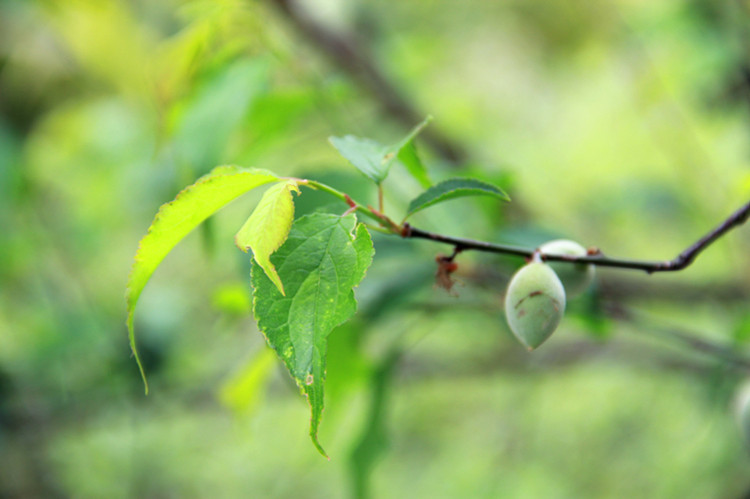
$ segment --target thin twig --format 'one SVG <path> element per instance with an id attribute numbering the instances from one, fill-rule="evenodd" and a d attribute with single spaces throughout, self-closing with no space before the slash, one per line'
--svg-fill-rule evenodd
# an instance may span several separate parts
<path id="1" fill-rule="evenodd" d="M 639 270 L 649 273 L 664 271 L 679 271 L 690 265 L 701 252 L 731 229 L 743 224 L 750 215 L 750 201 L 735 212 L 715 228 L 687 248 L 672 260 L 664 261 L 647 261 L 631 260 L 607 257 L 598 250 L 590 250 L 587 256 L 579 256 L 542 254 L 541 258 L 546 261 L 563 261 L 573 263 L 585 263 L 600 266 Z M 452 245 L 461 251 L 472 250 L 513 255 L 531 258 L 537 249 L 532 249 L 453 237 L 421 230 L 405 223 L 401 235 L 405 238 L 416 238 L 425 239 Z"/>
<path id="2" fill-rule="evenodd" d="M 372 94 L 390 116 L 407 127 L 412 127 L 423 120 L 426 113 L 417 110 L 404 95 L 385 75 L 374 59 L 352 34 L 345 35 L 334 32 L 305 14 L 295 0 L 266 0 L 278 8 L 295 28 L 323 53 L 327 55 L 335 64 L 348 73 Z M 420 135 L 443 159 L 454 164 L 466 163 L 467 155 L 461 146 L 443 134 L 435 127 L 429 127 Z"/>

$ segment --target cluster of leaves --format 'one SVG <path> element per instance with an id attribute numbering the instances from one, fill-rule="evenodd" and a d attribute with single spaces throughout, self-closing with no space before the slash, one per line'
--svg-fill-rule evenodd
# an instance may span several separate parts
<path id="1" fill-rule="evenodd" d="M 349 319 L 356 311 L 354 289 L 362 280 L 373 259 L 374 248 L 367 226 L 358 220 L 357 215 L 361 214 L 379 223 L 382 230 L 400 235 L 403 223 L 397 224 L 379 210 L 361 205 L 333 187 L 312 180 L 280 177 L 269 171 L 231 166 L 219 166 L 179 193 L 175 199 L 161 207 L 137 251 L 126 294 L 128 310 L 127 322 L 131 347 L 146 384 L 146 378 L 137 351 L 134 332 L 134 312 L 139 297 L 148 280 L 165 256 L 191 231 L 229 202 L 257 187 L 270 184 L 257 206 L 235 236 L 235 244 L 245 252 L 252 251 L 254 261 L 251 278 L 253 289 L 253 311 L 259 327 L 308 400 L 311 408 L 310 435 L 317 449 L 326 455 L 316 436 L 324 405 L 324 390 L 327 339 L 332 330 Z M 379 191 L 392 165 L 398 161 L 427 189 L 411 201 L 404 219 L 421 210 L 441 202 L 463 196 L 482 195 L 508 201 L 508 196 L 495 186 L 470 178 L 450 179 L 434 185 L 417 153 L 414 140 L 428 122 L 429 118 L 417 126 L 403 139 L 392 145 L 383 145 L 373 140 L 351 136 L 330 138 L 335 148 L 361 172 L 375 182 Z M 348 203 L 350 208 L 343 214 L 315 213 L 294 219 L 294 192 L 299 196 L 301 186 L 322 190 Z"/>

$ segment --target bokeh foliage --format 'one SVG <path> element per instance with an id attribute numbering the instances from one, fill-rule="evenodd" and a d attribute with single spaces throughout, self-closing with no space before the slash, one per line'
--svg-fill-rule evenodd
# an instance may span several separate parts
<path id="1" fill-rule="evenodd" d="M 468 253 L 460 257 L 458 298 L 433 288 L 434 255 L 449 248 L 375 235 L 375 262 L 357 292 L 357 316 L 330 336 L 326 409 L 320 434 L 332 461 L 322 460 L 307 440 L 308 409 L 278 361 L 271 356 L 250 315 L 250 256 L 237 250 L 231 240 L 260 194 L 233 203 L 169 255 L 142 294 L 138 319 L 142 355 L 153 393 L 144 398 L 136 365 L 129 356 L 123 295 L 132 255 L 158 207 L 216 164 L 236 164 L 318 179 L 374 205 L 375 192 L 330 146 L 327 137 L 351 134 L 391 144 L 413 127 L 388 116 L 375 97 L 296 31 L 271 1 L 231 0 L 3 0 L 0 14 L 0 497 L 345 497 L 354 493 L 379 497 L 732 497 L 747 491 L 749 461 L 732 413 L 732 400 L 747 371 L 676 339 L 675 330 L 737 354 L 749 354 L 750 227 L 729 234 L 682 273 L 650 276 L 602 269 L 597 288 L 573 302 L 559 332 L 531 356 L 512 339 L 501 314 L 502 293 L 518 259 Z M 657 259 L 672 257 L 749 198 L 750 190 L 748 87 L 750 20 L 748 3 L 726 0 L 484 2 L 307 0 L 313 18 L 335 31 L 357 33 L 385 73 L 436 126 L 470 150 L 470 160 L 454 166 L 417 140 L 434 181 L 468 175 L 500 185 L 514 202 L 460 199 L 413 215 L 414 225 L 452 235 L 532 246 L 562 236 L 616 256 Z M 387 209 L 401 214 L 421 187 L 398 167 L 384 183 Z M 343 208 L 320 193 L 306 191 L 295 201 L 297 215 Z M 635 321 L 612 320 L 612 303 L 636 311 Z"/>

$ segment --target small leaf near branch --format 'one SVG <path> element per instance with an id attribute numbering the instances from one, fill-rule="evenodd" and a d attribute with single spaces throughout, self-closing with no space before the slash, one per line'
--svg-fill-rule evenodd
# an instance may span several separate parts
<path id="1" fill-rule="evenodd" d="M 433 185 L 433 181 L 430 177 L 428 172 L 419 155 L 414 140 L 405 145 L 398 154 L 398 160 L 421 186 L 426 189 Z"/>
<path id="2" fill-rule="evenodd" d="M 432 119 L 429 115 L 425 120 L 413 128 L 408 135 L 398 142 L 391 145 L 383 145 L 371 139 L 349 135 L 342 137 L 330 137 L 329 140 L 342 156 L 352 163 L 358 170 L 379 185 L 385 180 L 393 163 L 397 158 L 401 160 L 416 179 L 421 183 L 429 179 L 425 169 L 415 152 L 411 151 L 414 139 Z"/>
<path id="3" fill-rule="evenodd" d="M 510 200 L 507 194 L 499 188 L 491 184 L 474 179 L 466 178 L 454 178 L 439 183 L 425 191 L 410 202 L 406 218 L 430 206 L 446 201 L 460 197 L 471 196 L 491 196 L 506 201 Z"/>
<path id="4" fill-rule="evenodd" d="M 140 294 L 156 268 L 171 250 L 191 231 L 210 216 L 234 199 L 260 185 L 278 181 L 278 177 L 270 172 L 258 169 L 248 169 L 235 166 L 219 166 L 179 193 L 174 200 L 161 206 L 146 234 L 140 241 L 126 288 L 127 314 L 127 324 L 131 348 L 142 375 L 147 393 L 148 387 L 144 371 L 136 347 L 134 329 L 134 312 Z"/>
<path id="5" fill-rule="evenodd" d="M 324 406 L 324 386 L 327 337 L 334 328 L 349 319 L 356 310 L 353 288 L 359 284 L 371 262 L 374 251 L 369 233 L 363 224 L 357 224 L 354 214 L 345 216 L 317 213 L 302 217 L 293 223 L 286 242 L 270 257 L 287 291 L 283 296 L 259 265 L 253 265 L 251 279 L 254 290 L 254 312 L 259 328 L 264 334 L 270 346 L 274 349 L 306 396 L 311 408 L 311 420 L 310 435 L 316 448 L 325 456 L 325 452 L 318 441 L 317 433 Z"/>
<path id="6" fill-rule="evenodd" d="M 383 163 L 386 151 L 383 145 L 373 140 L 349 135 L 342 137 L 330 137 L 329 141 L 338 151 L 341 155 L 349 161 L 361 172 L 377 184 L 381 183 L 385 177 Z"/>
<path id="7" fill-rule="evenodd" d="M 294 216 L 294 204 L 291 192 L 293 190 L 300 194 L 296 179 L 274 185 L 267 189 L 259 203 L 250 216 L 235 236 L 235 243 L 241 250 L 246 252 L 251 248 L 255 260 L 263 269 L 282 295 L 285 294 L 282 282 L 270 260 L 270 255 L 280 247 L 287 238 Z"/>

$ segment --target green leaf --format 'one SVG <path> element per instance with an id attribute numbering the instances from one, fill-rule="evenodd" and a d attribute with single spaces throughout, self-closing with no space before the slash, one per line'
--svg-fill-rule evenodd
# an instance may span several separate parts
<path id="1" fill-rule="evenodd" d="M 357 169 L 369 178 L 378 184 L 385 178 L 385 173 L 389 164 L 383 164 L 386 160 L 385 156 L 387 151 L 383 145 L 371 139 L 361 138 L 350 135 L 342 137 L 330 137 L 328 141 L 337 149 L 339 153 L 352 163 Z"/>
<path id="2" fill-rule="evenodd" d="M 136 304 L 143 289 L 156 268 L 169 252 L 190 232 L 202 222 L 225 205 L 241 195 L 258 186 L 279 180 L 277 176 L 264 170 L 243 168 L 235 166 L 221 166 L 214 169 L 180 192 L 174 200 L 161 206 L 146 234 L 140 241 L 126 288 L 127 314 L 127 322 L 130 344 L 144 381 L 146 393 L 148 393 L 148 386 L 143 368 L 136 348 L 133 321 Z"/>
<path id="3" fill-rule="evenodd" d="M 241 250 L 246 252 L 251 248 L 255 260 L 264 270 L 283 296 L 285 290 L 274 266 L 270 263 L 270 255 L 284 243 L 291 227 L 294 216 L 294 204 L 291 191 L 300 192 L 296 180 L 288 180 L 287 182 L 276 184 L 268 189 L 251 215 L 235 236 L 235 243 Z"/>
<path id="4" fill-rule="evenodd" d="M 328 334 L 337 326 L 348 320 L 356 310 L 353 288 L 359 284 L 371 262 L 374 251 L 369 233 L 362 223 L 357 225 L 355 216 L 351 214 L 344 217 L 330 214 L 316 213 L 301 218 L 294 222 L 286 242 L 272 255 L 271 260 L 285 285 L 286 295 L 282 295 L 260 266 L 254 264 L 251 275 L 254 292 L 254 312 L 259 328 L 264 334 L 269 344 L 277 353 L 307 398 L 311 408 L 310 435 L 316 448 L 325 456 L 325 452 L 318 441 L 317 433 L 324 405 L 325 364 Z"/>
<path id="5" fill-rule="evenodd" d="M 415 143 L 412 141 L 403 147 L 398 155 L 399 162 L 404 165 L 407 170 L 417 181 L 424 188 L 428 188 L 433 185 L 433 182 L 429 175 L 427 169 L 420 159 Z"/>
<path id="6" fill-rule="evenodd" d="M 411 201 L 407 213 L 406 218 L 419 211 L 436 204 L 459 197 L 472 196 L 491 196 L 506 201 L 510 200 L 506 193 L 499 188 L 490 184 L 474 179 L 468 179 L 456 178 L 444 181 L 430 188 Z"/>
<path id="7" fill-rule="evenodd" d="M 353 465 L 351 470 L 355 489 L 354 497 L 367 497 L 367 492 L 370 488 L 369 480 L 376 464 L 387 450 L 389 445 L 386 424 L 393 385 L 394 371 L 401 354 L 399 349 L 395 347 L 382 359 L 374 370 L 370 382 L 370 397 L 366 420 L 357 439 L 351 451 L 350 458 Z"/>
<path id="8" fill-rule="evenodd" d="M 432 119 L 429 115 L 425 120 L 413 128 L 408 135 L 395 144 L 385 146 L 371 139 L 348 135 L 344 137 L 330 137 L 329 140 L 342 156 L 348 160 L 365 175 L 379 185 L 386 178 L 393 163 L 407 146 L 411 146 L 414 139 Z M 414 160 L 420 161 L 415 154 L 410 156 L 405 152 L 406 164 L 410 171 L 413 167 L 418 170 L 420 166 L 424 169 L 423 165 L 415 166 Z"/>
<path id="9" fill-rule="evenodd" d="M 265 387 L 270 376 L 274 371 L 276 363 L 275 356 L 271 350 L 264 347 L 235 374 L 225 381 L 219 393 L 219 399 L 223 404 L 239 414 L 247 415 L 260 406 L 265 394 Z"/>
<path id="10" fill-rule="evenodd" d="M 194 171 L 204 171 L 219 160 L 233 134 L 242 126 L 243 120 L 253 105 L 254 101 L 267 92 L 270 69 L 269 59 L 261 58 L 238 61 L 222 68 L 199 88 L 194 96 L 185 103 L 182 108 L 176 108 L 174 146 L 176 158 L 190 165 Z"/>

